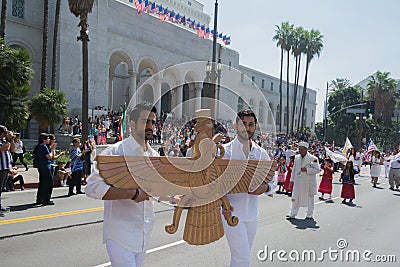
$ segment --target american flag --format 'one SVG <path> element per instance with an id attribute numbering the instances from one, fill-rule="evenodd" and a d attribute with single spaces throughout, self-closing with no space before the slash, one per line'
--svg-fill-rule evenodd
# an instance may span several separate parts
<path id="1" fill-rule="evenodd" d="M 141 0 L 136 0 L 134 1 L 137 11 L 137 13 L 140 14 L 143 12 L 144 6 L 145 3 Z"/>
<path id="2" fill-rule="evenodd" d="M 369 161 L 367 162 L 371 161 L 371 155 L 374 150 L 378 150 L 377 147 L 371 139 L 370 139 L 366 146 L 366 148 L 364 152 L 364 161 Z"/>

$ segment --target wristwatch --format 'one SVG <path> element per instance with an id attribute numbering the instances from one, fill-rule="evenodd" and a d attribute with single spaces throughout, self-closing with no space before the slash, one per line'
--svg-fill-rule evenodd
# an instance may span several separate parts
<path id="1" fill-rule="evenodd" d="M 136 191 L 134 195 L 132 196 L 131 200 L 136 200 L 139 195 L 139 189 L 136 189 Z"/>

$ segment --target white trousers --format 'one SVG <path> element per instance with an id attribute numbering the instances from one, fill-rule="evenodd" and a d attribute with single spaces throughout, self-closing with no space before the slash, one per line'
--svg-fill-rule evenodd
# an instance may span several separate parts
<path id="1" fill-rule="evenodd" d="M 110 239 L 107 239 L 106 243 L 106 247 L 112 267 L 138 267 L 142 265 L 145 257 L 146 252 L 144 251 L 137 253 L 134 252 L 122 246 L 116 242 Z"/>
<path id="2" fill-rule="evenodd" d="M 251 264 L 251 248 L 256 235 L 257 227 L 257 220 L 248 222 L 243 222 L 239 220 L 238 225 L 234 226 L 229 226 L 223 217 L 223 224 L 231 255 L 230 267 L 249 267 Z"/>
<path id="3" fill-rule="evenodd" d="M 308 205 L 307 214 L 306 216 L 310 218 L 311 217 L 313 217 L 314 205 L 314 195 L 308 197 Z M 292 204 L 290 212 L 290 216 L 292 217 L 297 216 L 299 209 L 298 201 L 293 201 L 292 199 Z"/>

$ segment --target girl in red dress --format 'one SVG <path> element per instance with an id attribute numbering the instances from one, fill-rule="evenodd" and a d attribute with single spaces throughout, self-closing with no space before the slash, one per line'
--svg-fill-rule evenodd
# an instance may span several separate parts
<path id="1" fill-rule="evenodd" d="M 346 199 L 349 199 L 349 203 L 353 204 L 353 199 L 355 199 L 355 191 L 354 186 L 355 182 L 354 177 L 354 170 L 353 163 L 352 161 L 348 161 L 342 172 L 340 180 L 342 183 L 341 197 L 343 198 L 342 204 L 346 204 Z"/>
<path id="2" fill-rule="evenodd" d="M 318 192 L 322 193 L 321 197 L 318 198 L 321 200 L 325 200 L 324 197 L 324 193 L 329 194 L 329 196 L 328 200 L 331 200 L 332 186 L 333 173 L 333 169 L 332 160 L 329 158 L 327 158 L 323 161 L 325 162 L 324 167 L 324 171 L 322 177 L 322 179 L 319 186 Z"/>
<path id="3" fill-rule="evenodd" d="M 293 188 L 293 183 L 291 182 L 290 181 L 291 176 L 293 167 L 294 165 L 294 160 L 295 156 L 294 155 L 290 157 L 290 160 L 288 164 L 287 165 L 287 169 L 286 178 L 283 187 L 287 194 L 291 195 Z"/>

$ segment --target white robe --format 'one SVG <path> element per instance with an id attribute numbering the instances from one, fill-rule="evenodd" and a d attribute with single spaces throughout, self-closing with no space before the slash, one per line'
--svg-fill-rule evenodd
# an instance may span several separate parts
<path id="1" fill-rule="evenodd" d="M 316 174 L 320 173 L 320 168 L 318 160 L 316 157 L 308 153 L 307 153 L 303 159 L 300 154 L 295 156 L 294 164 L 290 181 L 294 181 L 294 185 L 292 195 L 292 201 L 297 202 L 298 207 L 308 207 L 309 196 L 313 196 L 317 194 L 317 187 Z M 300 172 L 303 167 L 307 168 L 307 172 Z"/>

